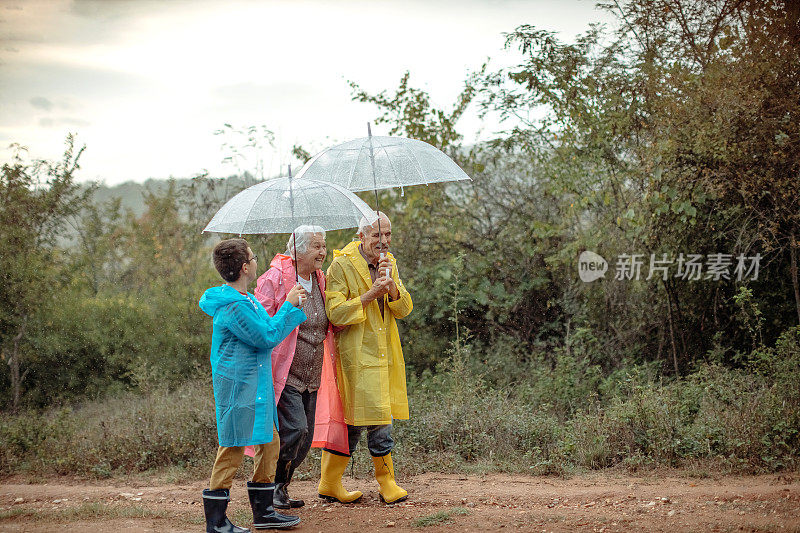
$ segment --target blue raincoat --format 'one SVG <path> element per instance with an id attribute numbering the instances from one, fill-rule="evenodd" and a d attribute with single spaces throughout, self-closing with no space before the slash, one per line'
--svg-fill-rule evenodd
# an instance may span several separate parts
<path id="1" fill-rule="evenodd" d="M 219 445 L 227 447 L 255 445 L 271 442 L 273 435 L 273 423 L 277 428 L 278 420 L 274 396 L 271 359 L 271 351 L 300 324 L 306 320 L 305 313 L 288 302 L 284 303 L 271 318 L 252 294 L 243 295 L 228 285 L 209 288 L 199 300 L 199 307 L 213 318 L 211 361 Z"/>

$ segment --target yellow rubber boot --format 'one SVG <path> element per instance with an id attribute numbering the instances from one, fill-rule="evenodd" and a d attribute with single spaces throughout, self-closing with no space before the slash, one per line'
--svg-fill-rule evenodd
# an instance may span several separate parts
<path id="1" fill-rule="evenodd" d="M 358 491 L 351 492 L 344 489 L 341 480 L 350 458 L 347 456 L 336 455 L 323 450 L 321 462 L 321 477 L 318 489 L 318 493 L 321 498 L 337 501 L 341 503 L 351 503 L 356 501 L 362 497 L 362 492 Z"/>
<path id="2" fill-rule="evenodd" d="M 373 457 L 375 471 L 375 475 L 380 487 L 379 492 L 382 499 L 389 504 L 400 502 L 407 498 L 408 493 L 396 484 L 395 479 L 391 453 L 380 457 Z"/>

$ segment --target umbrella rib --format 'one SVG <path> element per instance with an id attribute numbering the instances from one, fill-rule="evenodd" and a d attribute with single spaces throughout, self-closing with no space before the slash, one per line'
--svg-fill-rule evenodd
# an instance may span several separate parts
<path id="1" fill-rule="evenodd" d="M 348 179 L 347 188 L 349 189 L 353 184 L 353 177 L 355 173 L 357 166 L 358 161 L 362 152 L 363 146 L 362 142 L 362 148 L 356 152 L 356 159 L 352 166 L 350 176 Z M 337 164 L 339 162 L 337 159 Z"/>
<path id="2" fill-rule="evenodd" d="M 387 150 L 383 143 L 379 143 L 382 150 L 386 155 L 387 160 L 399 182 L 401 187 L 403 186 L 400 177 L 397 173 L 397 171 Z M 391 188 L 398 185 L 392 185 L 382 188 Z"/>
<path id="3" fill-rule="evenodd" d="M 242 229 L 244 229 L 249 219 L 251 214 L 258 202 L 258 199 L 268 191 L 270 185 L 265 185 L 264 189 L 261 191 L 252 203 L 242 224 Z"/>
<path id="4" fill-rule="evenodd" d="M 427 177 L 425 175 L 421 165 L 414 152 L 415 151 L 408 150 L 409 153 L 413 159 L 423 180 L 426 185 L 428 185 Z"/>

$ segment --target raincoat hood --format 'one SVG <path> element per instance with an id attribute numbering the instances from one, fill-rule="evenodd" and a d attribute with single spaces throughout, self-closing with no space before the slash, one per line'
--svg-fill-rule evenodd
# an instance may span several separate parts
<path id="1" fill-rule="evenodd" d="M 283 273 L 289 271 L 293 274 L 294 272 L 294 268 L 291 256 L 283 254 L 277 253 L 270 263 L 270 268 L 276 268 Z"/>
<path id="2" fill-rule="evenodd" d="M 287 292 L 296 284 L 295 277 L 295 268 L 291 256 L 279 253 L 275 255 L 270 264 L 271 269 L 274 268 L 280 275 L 280 282 L 287 288 Z M 266 276 L 266 272 L 263 276 L 262 277 Z M 258 288 L 255 292 L 258 293 Z"/>
<path id="3" fill-rule="evenodd" d="M 247 301 L 247 297 L 229 285 L 222 285 L 207 289 L 199 301 L 199 307 L 207 314 L 213 317 L 216 313 L 218 309 L 236 301 Z M 254 295 L 249 295 L 254 299 Z"/>

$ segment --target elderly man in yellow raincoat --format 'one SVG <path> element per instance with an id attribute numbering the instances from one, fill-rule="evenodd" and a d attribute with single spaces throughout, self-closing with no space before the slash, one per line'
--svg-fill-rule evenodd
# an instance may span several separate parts
<path id="1" fill-rule="evenodd" d="M 391 436 L 392 420 L 409 418 L 404 360 L 396 320 L 407 316 L 413 309 L 412 299 L 400 279 L 395 259 L 389 251 L 391 240 L 391 223 L 384 213 L 380 213 L 380 219 L 370 226 L 364 218 L 359 228 L 359 241 L 352 241 L 340 251 L 335 249 L 333 260 L 327 272 L 326 309 L 330 322 L 341 329 L 335 335 L 337 350 L 337 380 L 348 431 L 350 455 L 354 451 L 363 429 L 367 428 L 368 449 L 372 455 L 381 498 L 388 504 L 406 500 L 407 492 L 396 484 L 391 454 L 394 444 Z M 322 468 L 319 492 L 320 497 L 347 503 L 359 500 L 361 491 L 348 492 L 340 481 L 351 456 L 327 449 L 322 453 Z"/>

